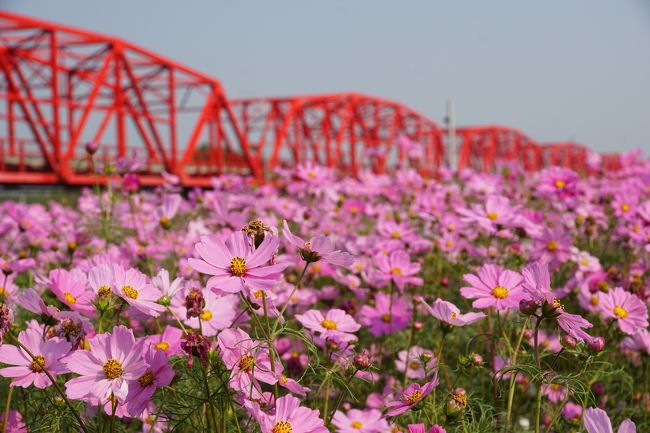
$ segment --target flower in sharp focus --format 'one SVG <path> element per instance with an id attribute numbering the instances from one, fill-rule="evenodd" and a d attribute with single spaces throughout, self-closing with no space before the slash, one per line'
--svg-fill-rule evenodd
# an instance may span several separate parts
<path id="1" fill-rule="evenodd" d="M 300 400 L 293 396 L 287 395 L 276 400 L 275 409 L 274 414 L 267 414 L 258 409 L 254 415 L 259 422 L 262 433 L 328 433 L 328 431 L 319 415 L 319 411 L 300 406 Z"/>
<path id="2" fill-rule="evenodd" d="M 337 429 L 337 433 L 376 433 L 388 431 L 389 427 L 381 411 L 374 409 L 358 410 L 360 409 L 349 409 L 346 414 L 341 411 L 337 411 L 332 418 L 332 423 Z"/>
<path id="3" fill-rule="evenodd" d="M 513 271 L 501 268 L 500 266 L 492 264 L 485 264 L 478 271 L 476 275 L 472 274 L 464 274 L 464 280 L 472 286 L 462 287 L 460 290 L 462 296 L 469 299 L 476 299 L 471 306 L 481 309 L 487 308 L 493 308 L 499 311 L 503 311 L 513 308 L 517 308 L 520 301 L 526 297 L 520 284 L 523 278 L 517 273 Z"/>
<path id="4" fill-rule="evenodd" d="M 95 307 L 91 304 L 94 297 L 92 292 L 86 288 L 86 281 L 80 273 L 72 272 L 62 269 L 55 269 L 50 271 L 47 283 L 48 288 L 56 295 L 59 300 L 72 310 L 88 316 L 93 316 L 95 313 Z"/>
<path id="5" fill-rule="evenodd" d="M 140 344 L 136 342 L 132 331 L 124 326 L 113 327 L 113 332 L 96 335 L 89 342 L 90 350 L 76 350 L 66 358 L 66 363 L 70 371 L 81 376 L 69 380 L 66 384 L 66 393 L 69 398 L 90 401 L 94 398 L 100 400 L 103 404 L 113 394 L 118 402 L 124 402 L 128 392 L 128 381 L 137 380 L 147 371 L 147 365 L 142 358 Z"/>
<path id="6" fill-rule="evenodd" d="M 113 272 L 114 277 L 113 286 L 113 292 L 128 304 L 146 315 L 154 317 L 158 317 L 160 312 L 165 311 L 165 307 L 157 303 L 161 296 L 159 290 L 151 284 L 150 284 L 146 275 L 134 268 L 126 270 L 121 265 L 113 265 Z"/>
<path id="7" fill-rule="evenodd" d="M 263 241 L 258 248 L 253 249 L 251 240 L 242 230 L 230 234 L 227 240 L 223 242 L 215 236 L 203 236 L 195 246 L 196 251 L 202 259 L 190 258 L 189 265 L 197 271 L 212 276 L 207 283 L 208 288 L 217 288 L 222 291 L 234 293 L 240 292 L 246 285 L 256 290 L 267 290 L 273 287 L 282 276 L 281 272 L 287 267 L 288 263 L 268 265 L 268 263 L 277 251 L 279 244 L 278 236 L 266 235 Z"/>
<path id="8" fill-rule="evenodd" d="M 47 340 L 43 340 L 42 332 L 35 328 L 29 328 L 18 335 L 18 341 L 22 344 L 34 355 L 34 359 L 21 348 L 7 344 L 0 345 L 0 362 L 11 366 L 0 369 L 0 376 L 13 378 L 10 386 L 20 386 L 26 388 L 33 384 L 35 387 L 43 389 L 51 385 L 51 381 L 43 370 L 43 366 L 54 378 L 69 371 L 62 359 L 70 352 L 71 346 L 69 342 L 64 339 L 56 337 Z"/>
<path id="9" fill-rule="evenodd" d="M 421 286 L 423 282 L 422 278 L 416 276 L 420 271 L 421 266 L 419 263 L 410 261 L 410 255 L 406 252 L 402 250 L 392 251 L 389 256 L 381 254 L 376 256 L 376 263 L 378 270 L 376 276 L 378 280 L 379 284 L 386 284 L 391 281 L 395 283 L 399 290 L 402 292 L 407 284 L 417 286 Z"/>
<path id="10" fill-rule="evenodd" d="M 170 367 L 168 362 L 167 357 L 163 351 L 157 350 L 150 346 L 148 350 L 144 353 L 144 360 L 147 365 L 147 369 L 141 376 L 134 380 L 128 381 L 128 393 L 125 399 L 126 409 L 131 416 L 136 417 L 140 415 L 146 408 L 157 388 L 166 386 L 170 384 L 175 374 L 174 370 Z"/>
<path id="11" fill-rule="evenodd" d="M 422 386 L 416 383 L 409 385 L 401 394 L 399 399 L 390 402 L 386 405 L 389 409 L 386 415 L 389 416 L 395 416 L 403 413 L 414 407 L 420 402 L 438 385 L 439 381 L 436 373 L 431 381 Z"/>

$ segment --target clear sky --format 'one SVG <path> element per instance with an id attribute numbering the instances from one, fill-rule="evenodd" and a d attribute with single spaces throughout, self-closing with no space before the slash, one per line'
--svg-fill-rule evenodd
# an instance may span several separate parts
<path id="1" fill-rule="evenodd" d="M 650 154 L 650 0 L 453 0 L 292 0 L 0 0 L 3 9 L 122 37 L 220 79 L 230 97 L 237 97 L 355 91 L 401 101 L 442 124 L 446 98 L 454 98 L 458 124 L 502 124 L 519 128 L 540 142 L 575 140 L 601 151 L 618 151 L 641 148 Z"/>

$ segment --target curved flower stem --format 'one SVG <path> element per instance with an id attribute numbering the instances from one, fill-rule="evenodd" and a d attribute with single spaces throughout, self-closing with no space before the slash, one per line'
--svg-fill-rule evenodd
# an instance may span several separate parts
<path id="1" fill-rule="evenodd" d="M 263 308 L 267 330 L 267 343 L 269 352 L 270 366 L 272 372 L 275 376 L 276 371 L 275 364 L 275 350 L 272 338 L 270 322 L 269 318 L 266 297 L 266 293 L 262 291 L 262 298 Z M 274 385 L 274 394 L 276 401 L 280 392 L 279 391 L 277 381 Z"/>
<path id="2" fill-rule="evenodd" d="M 7 335 L 9 335 L 24 352 L 37 364 L 50 380 L 60 396 L 64 401 L 72 413 L 79 425 L 79 426 L 84 433 L 89 433 L 86 427 L 78 413 L 71 404 L 67 397 L 60 387 L 41 361 L 35 357 L 35 355 L 16 338 L 11 332 L 12 331 L 7 331 Z"/>
<path id="3" fill-rule="evenodd" d="M 10 408 L 14 387 L 10 385 L 9 390 L 7 395 L 7 399 L 4 411 L 2 426 L 2 433 L 6 433 L 8 424 L 8 419 Z"/>
<path id="4" fill-rule="evenodd" d="M 504 432 L 508 432 L 510 428 L 510 422 L 515 391 L 515 386 L 516 372 L 512 371 L 509 384 L 509 393 L 508 398 Z M 527 317 L 524 322 L 515 347 L 512 356 L 510 365 L 512 366 L 516 365 L 517 360 L 520 347 L 529 321 L 529 317 Z"/>
<path id="5" fill-rule="evenodd" d="M 323 413 L 323 417 L 326 421 L 326 426 L 328 429 L 333 417 L 340 406 L 345 396 L 345 392 L 341 392 L 341 393 L 331 413 L 328 418 L 327 413 Z M 349 385 L 359 369 L 355 368 L 352 373 L 348 378 L 345 385 Z"/>
<path id="6" fill-rule="evenodd" d="M 402 388 L 405 388 L 406 382 L 407 380 L 408 366 L 410 354 L 415 332 L 415 323 L 417 319 L 417 306 L 416 301 L 414 296 L 412 296 L 412 304 L 413 314 L 410 332 L 409 339 L 407 345 L 407 354 L 405 364 L 405 368 L 404 375 L 402 381 Z"/>
<path id="7" fill-rule="evenodd" d="M 115 414 L 117 406 L 117 401 L 114 395 L 112 393 L 111 396 L 111 410 L 110 429 L 110 433 L 114 433 L 115 429 Z"/>
<path id="8" fill-rule="evenodd" d="M 207 366 L 202 362 L 200 362 L 201 366 L 201 371 L 204 384 L 206 391 L 206 397 L 208 408 L 208 413 L 215 430 L 218 430 L 217 418 L 216 417 L 210 396 L 211 394 L 208 378 L 206 370 Z M 203 335 L 202 330 L 202 318 L 198 317 L 199 326 L 199 330 L 202 336 Z"/>
<path id="9" fill-rule="evenodd" d="M 535 429 L 535 433 L 540 433 L 541 404 L 542 400 L 542 376 L 540 376 L 539 380 L 537 384 L 536 397 L 536 406 Z M 539 353 L 539 327 L 544 317 L 537 317 L 534 330 L 534 352 L 536 364 L 539 370 L 541 375 L 541 361 Z"/>
<path id="10" fill-rule="evenodd" d="M 329 376 L 328 378 L 326 378 L 324 393 L 323 415 L 324 418 L 327 418 L 327 414 L 329 409 L 328 407 L 329 403 L 330 381 Z"/>
<path id="11" fill-rule="evenodd" d="M 298 281 L 292 290 L 284 305 L 280 311 L 272 329 L 272 335 L 275 331 L 289 304 L 296 291 L 301 287 L 304 276 L 310 263 L 311 262 L 306 262 L 304 267 L 301 273 Z"/>

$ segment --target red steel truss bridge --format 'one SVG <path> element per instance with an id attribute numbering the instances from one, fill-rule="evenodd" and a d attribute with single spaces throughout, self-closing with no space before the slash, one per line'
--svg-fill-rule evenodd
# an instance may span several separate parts
<path id="1" fill-rule="evenodd" d="M 84 144 L 88 142 L 100 143 L 94 163 L 106 163 L 120 157 L 135 157 L 140 161 L 139 174 L 143 185 L 160 185 L 163 171 L 177 175 L 184 186 L 209 186 L 211 177 L 223 174 L 248 174 L 261 181 L 270 176 L 276 168 L 308 161 L 340 169 L 353 175 L 362 170 L 384 173 L 408 160 L 425 175 L 433 175 L 440 167 L 448 165 L 447 132 L 434 122 L 402 104 L 356 93 L 229 100 L 218 80 L 121 39 L 0 11 L 0 183 L 16 183 L 89 185 L 97 181 Z M 504 161 L 516 161 L 531 171 L 555 164 L 584 171 L 587 148 L 575 143 L 539 144 L 517 130 L 499 126 L 461 128 L 457 130 L 458 167 L 489 171 Z M 415 159 L 400 144 L 406 139 L 420 144 L 420 152 Z M 615 169 L 619 163 L 617 155 L 604 155 L 605 166 Z"/>

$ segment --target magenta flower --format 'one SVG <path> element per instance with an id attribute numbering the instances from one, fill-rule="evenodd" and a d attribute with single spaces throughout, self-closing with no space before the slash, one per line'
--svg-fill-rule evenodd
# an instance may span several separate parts
<path id="1" fill-rule="evenodd" d="M 292 395 L 287 395 L 276 400 L 275 411 L 271 414 L 267 414 L 261 411 L 258 405 L 254 414 L 260 426 L 262 433 L 328 433 L 328 429 L 324 426 L 324 422 L 319 418 L 319 411 L 300 406 L 300 400 Z"/>
<path id="2" fill-rule="evenodd" d="M 572 240 L 571 236 L 558 227 L 551 229 L 545 227 L 539 236 L 535 237 L 533 249 L 531 252 L 532 257 L 541 262 L 548 264 L 551 270 L 557 269 L 563 264 L 569 260 L 572 254 L 571 252 Z"/>
<path id="3" fill-rule="evenodd" d="M 389 426 L 382 413 L 377 409 L 369 409 L 363 410 L 355 409 L 351 409 L 346 413 L 337 410 L 332 419 L 332 423 L 337 429 L 337 433 L 375 433 L 384 432 L 389 430 Z"/>
<path id="4" fill-rule="evenodd" d="M 605 411 L 599 408 L 587 408 L 584 414 L 583 423 L 588 433 L 613 433 L 612 425 L 608 415 Z M 617 433 L 636 433 L 636 426 L 630 419 L 626 419 L 620 425 Z"/>
<path id="5" fill-rule="evenodd" d="M 318 310 L 310 310 L 303 314 L 295 315 L 296 319 L 305 327 L 314 332 L 318 333 L 321 338 L 326 339 L 332 338 L 337 341 L 348 342 L 356 339 L 354 332 L 358 331 L 361 326 L 349 315 L 344 310 L 338 309 L 332 309 L 327 312 L 325 316 Z"/>
<path id="6" fill-rule="evenodd" d="M 361 322 L 364 326 L 368 326 L 371 334 L 377 337 L 385 334 L 389 334 L 403 330 L 408 326 L 411 316 L 410 306 L 408 302 L 401 297 L 394 297 L 391 304 L 390 295 L 380 292 L 375 295 L 375 303 L 374 307 L 365 304 L 361 309 Z"/>
<path id="7" fill-rule="evenodd" d="M 497 195 L 490 195 L 487 199 L 484 206 L 476 204 L 472 205 L 471 209 L 459 208 L 457 212 L 463 216 L 462 221 L 469 224 L 477 224 L 489 233 L 493 233 L 500 229 L 512 227 L 517 220 L 520 206 L 512 206 L 509 199 L 503 196 Z"/>
<path id="8" fill-rule="evenodd" d="M 451 325 L 461 327 L 474 323 L 487 315 L 481 312 L 472 312 L 464 314 L 461 314 L 459 309 L 453 304 L 450 302 L 437 298 L 431 306 L 425 303 L 423 299 L 419 298 L 420 301 L 432 316 L 442 322 Z"/>
<path id="9" fill-rule="evenodd" d="M 267 234 L 258 248 L 254 250 L 250 239 L 243 231 L 231 233 L 225 243 L 215 236 L 202 236 L 200 242 L 196 244 L 195 248 L 201 259 L 189 258 L 189 265 L 196 271 L 213 276 L 208 280 L 207 287 L 233 293 L 240 292 L 246 285 L 255 290 L 268 290 L 274 286 L 281 277 L 281 273 L 289 264 L 285 263 L 269 265 L 268 263 L 277 251 L 279 244 L 279 240 L 277 236 Z"/>
<path id="10" fill-rule="evenodd" d="M 28 288 L 23 291 L 23 293 L 17 297 L 16 303 L 30 312 L 46 317 L 53 317 L 59 310 L 53 306 L 47 306 L 37 292 L 32 289 Z"/>
<path id="11" fill-rule="evenodd" d="M 285 219 L 283 234 L 289 243 L 299 249 L 302 258 L 309 262 L 316 262 L 322 260 L 336 266 L 348 267 L 351 266 L 354 260 L 351 254 L 339 250 L 335 250 L 332 242 L 325 236 L 316 236 L 307 241 L 293 234 L 290 230 L 286 220 Z"/>
<path id="12" fill-rule="evenodd" d="M 239 298 L 235 295 L 220 296 L 212 291 L 203 291 L 205 303 L 202 312 L 199 317 L 193 317 L 185 320 L 184 323 L 194 328 L 199 329 L 199 319 L 200 317 L 202 330 L 204 336 L 214 336 L 221 330 L 231 326 L 238 313 Z M 181 317 L 186 316 L 186 308 L 180 307 Z"/>
<path id="13" fill-rule="evenodd" d="M 121 265 L 113 265 L 113 292 L 131 306 L 146 315 L 154 317 L 158 317 L 160 312 L 165 311 L 165 307 L 157 303 L 161 296 L 160 291 L 150 284 L 146 275 L 134 268 L 126 270 Z"/>
<path id="14" fill-rule="evenodd" d="M 408 427 L 408 433 L 427 433 L 426 429 L 424 424 L 409 424 Z M 428 431 L 428 433 L 446 433 L 446 430 L 442 427 L 436 424 L 436 425 L 432 426 Z"/>
<path id="15" fill-rule="evenodd" d="M 55 269 L 49 272 L 49 277 L 46 283 L 48 287 L 62 303 L 72 310 L 88 316 L 94 316 L 95 312 L 95 308 L 92 302 L 95 295 L 86 288 L 86 282 L 79 273 L 72 272 L 62 269 Z"/>
<path id="16" fill-rule="evenodd" d="M 419 263 L 411 263 L 409 254 L 402 250 L 392 251 L 389 256 L 380 254 L 375 257 L 375 261 L 379 272 L 375 273 L 373 276 L 377 285 L 386 285 L 391 281 L 395 283 L 399 290 L 402 292 L 407 284 L 418 286 L 423 285 L 423 280 L 416 276 L 419 272 L 421 267 Z"/>
<path id="17" fill-rule="evenodd" d="M 436 373 L 431 381 L 422 386 L 416 383 L 409 385 L 402 393 L 399 399 L 392 401 L 387 404 L 389 410 L 386 415 L 392 417 L 403 413 L 415 406 L 420 402 L 438 385 L 439 381 Z"/>
<path id="18" fill-rule="evenodd" d="M 409 347 L 409 350 L 403 350 L 398 353 L 398 359 L 395 360 L 397 370 L 401 372 L 405 372 L 407 378 L 419 380 L 425 379 L 427 375 L 433 372 L 433 369 L 436 363 L 436 359 L 433 355 L 431 351 L 418 346 Z"/>
<path id="19" fill-rule="evenodd" d="M 556 404 L 564 400 L 566 396 L 567 392 L 567 388 L 557 383 L 550 384 L 542 384 L 542 390 L 543 394 L 548 398 L 550 402 Z"/>
<path id="20" fill-rule="evenodd" d="M 240 329 L 227 328 L 222 331 L 217 338 L 218 345 L 221 350 L 221 355 L 224 363 L 231 372 L 231 380 L 236 379 L 240 376 L 246 376 L 247 382 L 250 385 L 251 379 L 270 384 L 276 384 L 282 371 L 282 366 L 279 362 L 275 364 L 276 369 L 275 374 L 271 368 L 270 357 L 268 348 L 261 342 L 253 339 L 244 331 Z M 236 383 L 231 381 L 231 384 Z"/>
<path id="21" fill-rule="evenodd" d="M 535 262 L 523 268 L 522 273 L 523 280 L 521 287 L 531 299 L 540 305 L 544 302 L 550 304 L 554 304 L 555 298 L 551 289 L 550 275 L 548 269 L 548 265 Z"/>
<path id="22" fill-rule="evenodd" d="M 151 346 L 144 354 L 144 360 L 148 367 L 144 373 L 135 380 L 128 381 L 128 393 L 125 399 L 126 409 L 129 414 L 133 417 L 139 416 L 146 408 L 157 388 L 166 386 L 170 384 L 175 374 L 174 370 L 170 367 L 165 352 L 153 349 Z"/>
<path id="23" fill-rule="evenodd" d="M 583 411 L 582 406 L 575 403 L 568 401 L 564 406 L 561 411 L 562 415 L 565 419 L 571 423 L 579 424 Z"/>
<path id="24" fill-rule="evenodd" d="M 570 336 L 579 341 L 584 341 L 588 343 L 592 341 L 594 338 L 582 329 L 590 329 L 593 325 L 586 319 L 579 315 L 565 312 L 562 308 L 558 308 L 559 314 L 556 319 L 560 328 L 566 332 Z"/>
<path id="25" fill-rule="evenodd" d="M 162 334 L 146 336 L 145 347 L 151 346 L 158 350 L 164 352 L 167 357 L 184 353 L 180 347 L 182 335 L 182 331 L 174 326 L 167 325 Z"/>
<path id="26" fill-rule="evenodd" d="M 617 321 L 620 330 L 629 335 L 633 335 L 640 329 L 644 329 L 648 327 L 648 312 L 647 307 L 643 301 L 633 294 L 620 287 L 616 287 L 608 292 L 600 295 L 600 313 L 602 318 L 606 320 L 613 319 Z"/>
<path id="27" fill-rule="evenodd" d="M 566 199 L 575 197 L 578 191 L 577 187 L 579 179 L 579 175 L 570 169 L 559 167 L 550 167 L 540 172 L 537 181 L 537 192 L 542 197 L 558 199 Z"/>
<path id="28" fill-rule="evenodd" d="M 6 428 L 6 433 L 28 433 L 27 426 L 23 421 L 22 416 L 18 411 L 14 410 L 10 410 L 7 417 Z M 4 413 L 0 413 L 0 426 L 2 426 L 4 422 Z"/>
<path id="29" fill-rule="evenodd" d="M 90 401 L 97 398 L 103 403 L 113 394 L 121 404 L 125 399 L 128 392 L 128 381 L 137 380 L 147 371 L 147 365 L 142 358 L 140 344 L 136 343 L 132 331 L 124 326 L 113 327 L 113 332 L 96 335 L 89 342 L 90 350 L 76 350 L 66 358 L 66 363 L 70 371 L 79 374 L 79 377 L 69 380 L 66 384 L 66 391 L 69 398 Z"/>
<path id="30" fill-rule="evenodd" d="M 10 386 L 19 386 L 26 388 L 33 384 L 37 388 L 43 389 L 51 385 L 51 381 L 43 371 L 42 365 L 54 378 L 69 371 L 62 360 L 71 350 L 71 344 L 64 339 L 56 337 L 43 341 L 42 332 L 37 328 L 29 328 L 18 335 L 18 339 L 34 356 L 36 360 L 32 359 L 23 349 L 9 344 L 0 345 L 0 362 L 13 366 L 0 369 L 0 376 L 13 378 Z"/>
<path id="31" fill-rule="evenodd" d="M 462 296 L 469 299 L 477 299 L 472 303 L 472 307 L 482 309 L 487 308 L 493 308 L 499 311 L 503 311 L 513 308 L 517 308 L 521 300 L 525 298 L 525 294 L 520 284 L 522 280 L 521 275 L 513 271 L 505 269 L 493 264 L 485 264 L 478 270 L 477 275 L 471 274 L 465 274 L 463 279 L 472 286 L 466 287 L 462 287 L 460 290 Z"/>
<path id="32" fill-rule="evenodd" d="M 154 213 L 155 221 L 151 222 L 154 224 L 158 224 L 165 229 L 169 229 L 171 225 L 171 221 L 178 211 L 182 201 L 182 197 L 178 194 L 169 194 L 164 196 L 162 206 L 156 209 Z"/>

